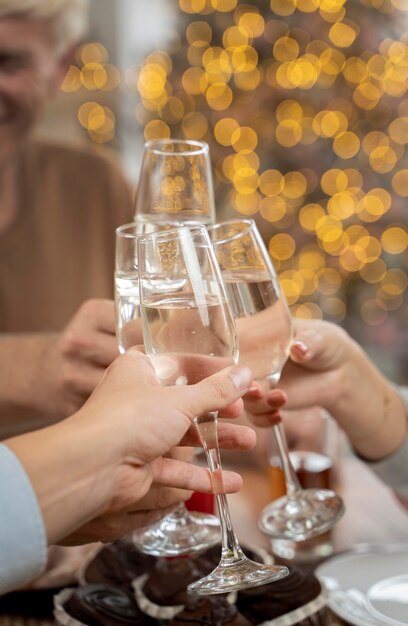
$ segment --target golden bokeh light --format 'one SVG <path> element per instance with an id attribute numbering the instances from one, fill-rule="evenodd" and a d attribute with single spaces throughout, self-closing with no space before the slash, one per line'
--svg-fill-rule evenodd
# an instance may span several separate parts
<path id="1" fill-rule="evenodd" d="M 398 296 L 402 294 L 407 288 L 408 284 L 408 276 L 403 270 L 396 268 L 393 269 L 387 270 L 381 280 L 381 287 L 383 291 L 387 294 L 391 296 Z"/>
<path id="2" fill-rule="evenodd" d="M 402 169 L 396 172 L 392 178 L 392 186 L 395 192 L 399 196 L 404 197 L 408 197 L 408 169 Z"/>
<path id="3" fill-rule="evenodd" d="M 322 217 L 324 217 L 325 213 L 323 207 L 319 205 L 314 203 L 310 203 L 302 207 L 299 213 L 299 221 L 303 229 L 310 232 L 315 232 L 317 224 Z"/>
<path id="4" fill-rule="evenodd" d="M 182 121 L 181 126 L 183 134 L 186 139 L 202 139 L 207 134 L 208 128 L 208 121 L 204 114 L 197 112 L 192 112 L 185 115 Z"/>
<path id="5" fill-rule="evenodd" d="M 239 214 L 246 216 L 251 216 L 255 214 L 259 211 L 260 202 L 260 198 L 258 192 L 254 192 L 247 194 L 243 194 L 232 191 L 230 196 L 230 200 L 232 205 Z"/>
<path id="6" fill-rule="evenodd" d="M 206 4 L 205 0 L 179 0 L 179 6 L 181 10 L 186 13 L 190 13 L 192 14 L 199 13 L 205 9 Z"/>
<path id="7" fill-rule="evenodd" d="M 261 200 L 259 210 L 260 214 L 266 221 L 270 223 L 279 222 L 285 216 L 286 210 L 286 202 L 282 197 L 278 196 L 274 196 L 272 197 L 266 197 Z"/>
<path id="8" fill-rule="evenodd" d="M 258 137 L 256 133 L 252 128 L 248 127 L 238 127 L 232 132 L 231 139 L 231 144 L 235 151 L 243 155 L 247 154 L 254 151 L 258 143 Z"/>
<path id="9" fill-rule="evenodd" d="M 323 319 L 322 309 L 314 302 L 306 302 L 292 307 L 292 313 L 295 318 L 300 319 Z"/>
<path id="10" fill-rule="evenodd" d="M 360 274 L 363 280 L 368 283 L 372 284 L 376 284 L 380 282 L 384 276 L 386 272 L 386 266 L 385 262 L 381 259 L 376 259 L 376 260 L 363 266 L 360 270 Z"/>
<path id="11" fill-rule="evenodd" d="M 354 157 L 359 152 L 360 148 L 360 138 L 354 133 L 349 131 L 340 134 L 336 136 L 333 142 L 333 150 L 337 156 L 343 159 L 349 159 Z"/>
<path id="12" fill-rule="evenodd" d="M 248 12 L 242 14 L 239 20 L 238 26 L 240 31 L 244 33 L 247 37 L 252 38 L 259 37 L 263 34 L 265 26 L 265 22 L 263 17 L 257 13 L 253 12 Z"/>
<path id="13" fill-rule="evenodd" d="M 384 230 L 381 236 L 381 244 L 383 248 L 387 253 L 392 254 L 401 254 L 407 249 L 408 245 L 408 234 L 406 228 L 405 229 L 401 226 L 391 226 Z"/>
<path id="14" fill-rule="evenodd" d="M 233 99 L 233 93 L 231 89 L 227 84 L 223 83 L 215 83 L 210 85 L 206 92 L 206 98 L 208 105 L 211 109 L 222 111 L 226 110 L 231 104 Z"/>
<path id="15" fill-rule="evenodd" d="M 276 60 L 280 62 L 291 61 L 295 60 L 298 56 L 300 50 L 298 42 L 294 39 L 287 36 L 285 36 L 280 38 L 274 43 L 273 48 L 273 54 Z"/>
<path id="16" fill-rule="evenodd" d="M 235 190 L 239 193 L 243 195 L 249 195 L 257 192 L 259 177 L 257 173 L 253 168 L 249 167 L 244 167 L 237 170 L 234 174 L 233 179 L 233 183 Z"/>
<path id="17" fill-rule="evenodd" d="M 71 65 L 67 73 L 61 86 L 61 90 L 66 93 L 69 93 L 77 91 L 81 88 L 82 84 L 81 79 L 81 73 L 79 69 L 75 66 Z"/>
<path id="18" fill-rule="evenodd" d="M 345 22 L 338 21 L 333 24 L 329 31 L 329 38 L 333 44 L 337 46 L 342 48 L 346 48 L 350 47 L 353 43 L 358 33 L 357 25 L 352 25 Z"/>
<path id="19" fill-rule="evenodd" d="M 227 146 L 231 146 L 233 133 L 239 128 L 239 124 L 236 120 L 232 118 L 227 117 L 223 118 L 216 123 L 214 127 L 214 136 L 217 141 L 220 145 Z"/>
<path id="20" fill-rule="evenodd" d="M 405 216 L 408 193 L 408 37 L 403 27 L 408 9 L 407 0 L 364 0 L 359 4 L 340 0 L 265 0 L 249 3 L 244 0 L 178 0 L 175 26 L 169 26 L 168 50 L 155 50 L 121 72 L 110 60 L 106 48 L 96 41 L 81 45 L 61 87 L 71 98 L 81 98 L 77 118 L 85 136 L 96 143 L 117 142 L 137 123 L 143 140 L 173 137 L 208 141 L 211 150 L 218 217 L 234 214 L 253 217 L 260 227 L 295 318 L 326 318 L 341 324 L 350 312 L 369 326 L 388 325 L 407 316 L 407 275 L 408 237 Z M 115 123 L 121 95 L 132 99 L 129 118 Z"/>
<path id="21" fill-rule="evenodd" d="M 334 169 L 327 170 L 323 175 L 321 179 L 321 188 L 327 195 L 332 196 L 338 193 L 346 190 L 348 186 L 348 179 L 347 174 L 343 171 L 337 168 L 332 168 Z"/>
<path id="22" fill-rule="evenodd" d="M 322 308 L 324 313 L 335 321 L 340 322 L 345 319 L 347 313 L 347 309 L 346 305 L 344 301 L 338 298 L 334 297 L 328 297 L 323 300 L 322 304 Z"/>
<path id="23" fill-rule="evenodd" d="M 266 170 L 260 175 L 259 182 L 259 188 L 262 193 L 266 196 L 276 196 L 280 194 L 284 189 L 285 185 L 285 180 L 281 173 L 277 170 Z"/>
<path id="24" fill-rule="evenodd" d="M 144 131 L 144 137 L 146 141 L 158 139 L 170 138 L 170 128 L 166 123 L 161 120 L 152 120 L 146 124 Z"/>
<path id="25" fill-rule="evenodd" d="M 200 46 L 210 44 L 212 39 L 212 29 L 210 25 L 206 22 L 202 21 L 195 21 L 190 23 L 186 30 L 186 38 L 188 42 L 192 45 L 196 45 Z"/>
<path id="26" fill-rule="evenodd" d="M 387 213 L 391 206 L 391 196 L 387 191 L 381 188 L 373 188 L 359 200 L 357 204 L 357 212 L 361 220 L 365 222 L 373 222 L 377 221 L 386 213 Z"/>
<path id="27" fill-rule="evenodd" d="M 289 235 L 285 233 L 279 233 L 271 238 L 269 242 L 269 251 L 272 257 L 280 261 L 289 259 L 294 255 L 296 248 L 296 244 L 293 238 Z"/>

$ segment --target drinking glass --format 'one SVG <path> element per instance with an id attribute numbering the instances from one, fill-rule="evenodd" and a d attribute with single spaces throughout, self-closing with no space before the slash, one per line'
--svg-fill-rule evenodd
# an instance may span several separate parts
<path id="1" fill-rule="evenodd" d="M 170 139 L 148 141 L 145 145 L 135 205 L 135 221 L 140 222 L 154 222 L 158 220 L 177 221 L 186 224 L 192 223 L 209 224 L 214 222 L 215 216 L 215 210 L 213 186 L 208 144 L 202 141 Z"/>
<path id="2" fill-rule="evenodd" d="M 243 219 L 220 223 L 208 229 L 223 276 L 228 299 L 237 322 L 240 341 L 241 363 L 249 365 L 255 378 L 265 387 L 275 386 L 279 381 L 282 369 L 288 357 L 292 338 L 292 318 L 285 298 L 281 290 L 269 255 L 253 220 Z M 259 522 L 261 530 L 270 536 L 301 541 L 325 532 L 335 524 L 344 511 L 342 500 L 330 489 L 302 489 L 290 459 L 288 447 L 283 426 L 279 423 L 273 427 L 282 460 L 282 466 L 286 484 L 287 495 L 271 503 L 262 511 Z"/>
<path id="3" fill-rule="evenodd" d="M 163 385 L 193 384 L 221 369 L 236 362 L 238 358 L 237 334 L 234 320 L 228 305 L 221 275 L 208 234 L 204 226 L 198 225 L 190 228 L 186 227 L 164 233 L 155 233 L 139 238 L 138 245 L 141 315 L 146 352 L 152 360 L 157 374 Z M 187 592 L 198 595 L 217 594 L 259 585 L 276 580 L 289 573 L 286 567 L 265 565 L 251 561 L 244 555 L 233 529 L 227 499 L 223 488 L 221 466 L 217 435 L 217 412 L 195 417 L 195 423 L 200 434 L 210 471 L 221 523 L 222 550 L 220 563 L 209 575 L 189 585 Z"/>
<path id="4" fill-rule="evenodd" d="M 117 338 L 120 353 L 124 352 L 133 345 L 141 343 L 139 280 L 137 256 L 137 241 L 140 236 L 152 232 L 163 232 L 175 227 L 175 224 L 164 221 L 159 221 L 154 223 L 131 223 L 120 226 L 116 231 L 115 292 Z M 218 518 L 213 515 L 188 512 L 184 504 L 180 504 L 177 509 L 152 526 L 147 529 L 141 529 L 133 533 L 133 542 L 141 551 L 157 556 L 173 556 L 193 553 L 211 547 L 220 541 L 220 526 Z"/>
<path id="5" fill-rule="evenodd" d="M 339 483 L 340 459 L 340 439 L 336 421 L 324 410 L 318 407 L 313 407 L 305 410 L 286 412 L 284 416 L 284 428 L 289 447 L 291 461 L 298 478 L 303 488 L 318 488 L 335 490 Z M 282 539 L 270 538 L 271 551 L 274 555 L 296 563 L 312 563 L 319 559 L 328 557 L 333 553 L 334 547 L 332 529 L 304 541 L 295 541 L 291 539 Z M 280 454 L 276 439 L 272 430 L 268 435 L 268 467 L 271 501 L 278 499 L 286 494 L 286 490 Z"/>
<path id="6" fill-rule="evenodd" d="M 141 342 L 141 336 L 139 319 L 140 315 L 139 298 L 139 284 L 137 262 L 137 237 L 152 232 L 168 230 L 182 224 L 161 220 L 154 223 L 144 222 L 146 223 L 133 222 L 121 225 L 116 230 L 115 255 L 114 291 L 116 315 L 116 330 L 119 352 L 123 353 L 130 347 Z"/>

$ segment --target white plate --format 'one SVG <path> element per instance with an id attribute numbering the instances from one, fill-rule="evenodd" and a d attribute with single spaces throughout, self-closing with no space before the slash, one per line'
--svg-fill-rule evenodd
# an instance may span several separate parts
<path id="1" fill-rule="evenodd" d="M 326 587 L 328 594 L 328 603 L 331 610 L 342 619 L 356 626 L 408 626 L 408 545 L 374 546 L 365 545 L 356 547 L 353 551 L 344 553 L 329 559 L 317 568 L 316 574 Z"/>

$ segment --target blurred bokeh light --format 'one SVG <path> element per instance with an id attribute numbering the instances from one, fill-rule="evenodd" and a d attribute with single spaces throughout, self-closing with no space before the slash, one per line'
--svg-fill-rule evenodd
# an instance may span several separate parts
<path id="1" fill-rule="evenodd" d="M 91 98 L 78 111 L 78 120 L 94 142 L 109 143 L 116 135 L 115 113 L 98 101 L 97 92 L 124 89 L 126 98 L 136 97 L 133 123 L 142 127 L 145 140 L 171 136 L 205 140 L 210 144 L 215 176 L 215 188 L 219 219 L 239 214 L 256 219 L 295 317 L 321 317 L 344 325 L 363 342 L 386 345 L 402 366 L 405 358 L 403 346 L 407 344 L 408 237 L 407 233 L 408 159 L 406 148 L 408 141 L 408 35 L 406 31 L 408 2 L 400 0 L 170 0 L 173 9 L 178 11 L 178 29 L 166 50 L 154 50 L 143 59 L 143 64 L 127 68 L 122 77 L 110 62 L 107 51 L 100 43 L 88 43 L 78 51 L 77 64 L 70 69 L 63 86 L 64 91 L 89 90 Z"/>

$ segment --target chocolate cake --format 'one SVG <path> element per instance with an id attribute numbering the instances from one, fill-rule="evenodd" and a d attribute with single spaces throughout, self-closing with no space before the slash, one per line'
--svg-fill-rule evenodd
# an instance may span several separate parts
<path id="1" fill-rule="evenodd" d="M 138 626 L 152 626 L 157 623 L 141 612 L 132 596 L 127 592 L 121 589 L 104 585 L 89 584 L 83 587 L 79 587 L 73 590 L 64 590 L 56 602 L 55 618 L 59 626 L 68 626 L 77 623 L 93 626 L 127 626 L 131 624 Z"/>
<path id="2" fill-rule="evenodd" d="M 267 620 L 272 624 L 274 619 L 284 615 L 288 618 L 286 624 L 295 624 L 299 626 L 316 626 L 324 623 L 325 609 L 325 600 L 320 583 L 311 571 L 305 568 L 291 566 L 288 576 L 267 585 L 243 590 L 238 593 L 237 607 L 241 613 L 247 617 L 251 624 L 258 625 Z M 289 621 L 289 614 L 293 614 L 293 621 Z"/>
<path id="3" fill-rule="evenodd" d="M 150 572 L 142 586 L 143 594 L 153 603 L 157 605 L 168 606 L 185 604 L 192 598 L 187 593 L 187 585 L 212 571 L 213 567 L 210 562 L 194 559 L 187 558 L 171 559 L 158 558 L 155 566 Z"/>
<path id="4" fill-rule="evenodd" d="M 104 546 L 86 566 L 80 578 L 82 584 L 91 583 L 95 583 L 106 584 L 131 589 L 131 581 L 143 574 L 149 571 L 156 565 L 157 558 L 144 554 L 137 550 L 131 542 L 124 540 L 120 540 L 111 544 Z"/>
<path id="5" fill-rule="evenodd" d="M 152 626 L 242 626 L 281 623 L 281 616 L 285 615 L 285 624 L 300 626 L 320 626 L 325 623 L 326 616 L 325 601 L 320 584 L 312 572 L 300 567 L 291 567 L 289 576 L 270 584 L 241 591 L 236 593 L 203 597 L 188 595 L 186 589 L 189 583 L 209 573 L 218 564 L 221 547 L 217 546 L 194 558 L 170 559 L 147 557 L 126 542 L 117 542 L 103 548 L 85 570 L 83 578 L 84 586 L 74 591 L 66 590 L 57 596 L 56 603 L 60 608 L 54 613 L 60 626 L 78 626 L 78 622 L 90 626 L 124 626 L 129 623 Z M 245 548 L 245 553 L 254 560 L 263 561 L 262 555 Z M 104 584 L 89 584 L 102 580 Z"/>
<path id="6" fill-rule="evenodd" d="M 222 595 L 210 596 L 206 598 L 200 597 L 191 602 L 179 613 L 175 617 L 172 621 L 168 622 L 168 626 L 191 626 L 195 625 L 206 626 L 250 626 L 251 622 L 246 619 L 237 609 L 235 605 L 228 602 L 223 594 Z"/>

